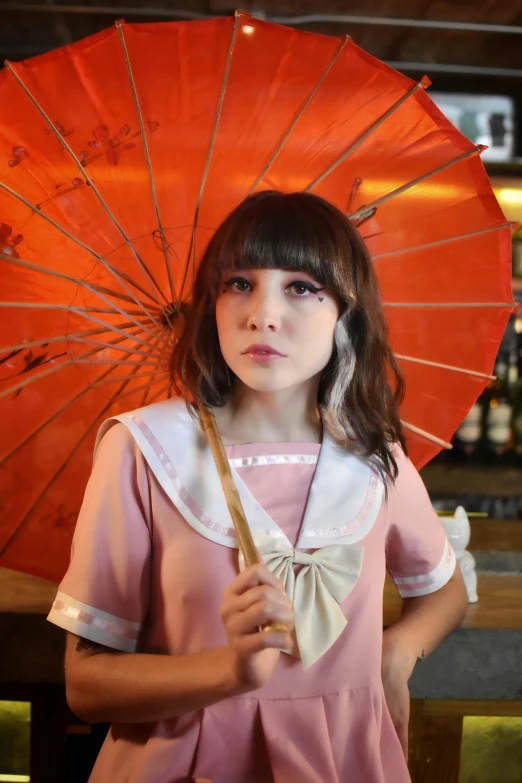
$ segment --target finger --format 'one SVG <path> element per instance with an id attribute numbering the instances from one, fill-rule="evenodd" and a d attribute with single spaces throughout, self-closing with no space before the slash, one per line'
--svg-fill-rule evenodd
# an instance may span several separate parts
<path id="1" fill-rule="evenodd" d="M 257 602 L 247 610 L 229 617 L 226 623 L 226 628 L 229 635 L 233 637 L 247 635 L 255 631 L 261 626 L 274 623 L 283 623 L 289 628 L 293 627 L 293 613 L 291 609 L 280 607 L 274 607 L 263 602 Z"/>
<path id="2" fill-rule="evenodd" d="M 241 637 L 235 644 L 236 651 L 242 659 L 267 649 L 276 649 L 280 650 L 292 648 L 292 639 L 288 633 L 272 632 L 266 632 L 263 631 Z"/>
<path id="3" fill-rule="evenodd" d="M 221 616 L 223 620 L 237 613 L 244 612 L 258 602 L 265 602 L 277 608 L 292 610 L 292 603 L 286 592 L 283 592 L 265 584 L 256 586 L 249 589 L 240 595 L 233 595 L 224 600 L 221 609 Z"/>
<path id="4" fill-rule="evenodd" d="M 224 592 L 224 595 L 240 595 L 249 589 L 258 585 L 263 584 L 270 585 L 280 591 L 284 591 L 284 587 L 279 579 L 262 563 L 257 563 L 241 572 L 227 587 Z"/>

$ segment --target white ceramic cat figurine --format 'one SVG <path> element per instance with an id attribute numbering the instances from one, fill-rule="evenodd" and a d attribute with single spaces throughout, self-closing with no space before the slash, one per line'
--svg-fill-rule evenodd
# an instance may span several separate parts
<path id="1" fill-rule="evenodd" d="M 458 506 L 453 517 L 442 517 L 441 520 L 446 532 L 447 537 L 455 552 L 457 562 L 461 570 L 468 594 L 468 599 L 469 603 L 474 603 L 478 601 L 477 588 L 477 577 L 475 567 L 475 560 L 472 554 L 466 548 L 469 543 L 471 532 L 469 520 L 465 510 L 462 506 Z"/>

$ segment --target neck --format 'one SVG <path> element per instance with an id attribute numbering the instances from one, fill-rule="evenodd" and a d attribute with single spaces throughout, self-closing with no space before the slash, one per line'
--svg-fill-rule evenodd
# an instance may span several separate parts
<path id="1" fill-rule="evenodd" d="M 225 445 L 253 442 L 321 442 L 322 430 L 322 423 L 317 401 L 317 383 L 268 393 L 254 391 L 237 380 L 231 391 L 231 396 L 225 407 L 214 411 Z"/>

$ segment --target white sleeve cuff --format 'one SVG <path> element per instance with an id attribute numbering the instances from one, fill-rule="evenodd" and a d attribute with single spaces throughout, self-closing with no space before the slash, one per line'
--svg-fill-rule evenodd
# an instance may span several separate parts
<path id="1" fill-rule="evenodd" d="M 423 596 L 435 592 L 443 587 L 447 583 L 454 573 L 456 565 L 456 559 L 454 550 L 446 537 L 444 551 L 442 557 L 438 565 L 429 573 L 410 577 L 401 577 L 391 574 L 402 598 Z"/>
<path id="2" fill-rule="evenodd" d="M 119 617 L 109 614 L 79 601 L 59 591 L 47 619 L 65 630 L 102 645 L 126 652 L 135 652 L 140 628 L 140 623 L 128 621 Z"/>

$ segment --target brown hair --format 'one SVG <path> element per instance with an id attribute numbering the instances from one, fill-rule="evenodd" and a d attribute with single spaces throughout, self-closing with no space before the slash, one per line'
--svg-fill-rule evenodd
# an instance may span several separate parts
<path id="1" fill-rule="evenodd" d="M 224 221 L 210 240 L 197 271 L 190 305 L 184 312 L 185 326 L 172 354 L 170 368 L 174 388 L 189 401 L 218 407 L 225 404 L 229 391 L 228 370 L 220 349 L 215 316 L 215 306 L 223 271 L 237 269 L 276 269 L 307 272 L 338 297 L 340 315 L 335 329 L 333 354 L 320 379 L 318 402 L 322 406 L 325 423 L 332 435 L 346 446 L 355 439 L 360 454 L 375 461 L 383 477 L 396 478 L 397 466 L 392 451 L 393 444 L 398 443 L 406 450 L 398 409 L 404 394 L 404 382 L 399 368 L 387 341 L 387 331 L 376 278 L 368 251 L 358 231 L 341 211 L 323 199 L 310 194 L 264 191 L 247 198 Z"/>

